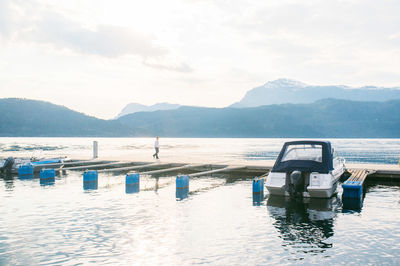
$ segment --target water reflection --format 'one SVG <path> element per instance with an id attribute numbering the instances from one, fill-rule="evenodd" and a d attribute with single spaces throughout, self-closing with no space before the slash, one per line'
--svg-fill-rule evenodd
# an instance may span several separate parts
<path id="1" fill-rule="evenodd" d="M 159 187 L 159 178 L 157 175 L 155 178 L 155 191 L 157 194 Z"/>
<path id="2" fill-rule="evenodd" d="M 140 189 L 139 183 L 136 183 L 132 184 L 126 184 L 125 189 L 126 194 L 128 194 L 139 193 Z"/>
<path id="3" fill-rule="evenodd" d="M 98 188 L 98 182 L 97 180 L 95 181 L 91 181 L 83 182 L 83 189 L 86 190 L 97 190 Z"/>
<path id="4" fill-rule="evenodd" d="M 189 188 L 187 187 L 185 188 L 176 188 L 176 200 L 179 201 L 184 199 L 188 197 L 189 193 Z"/>
<path id="5" fill-rule="evenodd" d="M 23 180 L 33 180 L 34 176 L 35 175 L 21 175 L 23 176 L 18 176 L 18 179 Z"/>
<path id="6" fill-rule="evenodd" d="M 260 206 L 264 200 L 264 191 L 260 192 L 262 193 L 253 193 L 253 206 Z"/>
<path id="7" fill-rule="evenodd" d="M 8 191 L 12 191 L 14 188 L 14 176 L 10 173 L 1 173 L 0 176 L 0 178 L 4 180 L 5 185 L 5 189 Z"/>
<path id="8" fill-rule="evenodd" d="M 361 211 L 363 204 L 363 198 L 342 198 L 343 207 L 342 208 L 342 212 L 346 213 L 347 212 L 361 212 Z"/>
<path id="9" fill-rule="evenodd" d="M 54 177 L 52 178 L 40 178 L 40 185 L 43 186 L 53 186 L 55 183 L 55 179 Z"/>
<path id="10" fill-rule="evenodd" d="M 276 220 L 273 224 L 280 233 L 283 240 L 283 246 L 290 246 L 294 248 L 299 252 L 308 253 L 322 253 L 333 245 L 327 240 L 334 235 L 334 220 L 336 217 L 338 207 L 341 203 L 339 198 L 335 197 L 330 199 L 292 199 L 284 197 L 274 196 L 270 196 L 267 201 L 267 207 L 269 214 Z"/>

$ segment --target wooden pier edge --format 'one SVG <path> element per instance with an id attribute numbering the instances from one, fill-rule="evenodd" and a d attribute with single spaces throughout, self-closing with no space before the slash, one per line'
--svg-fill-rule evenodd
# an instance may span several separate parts
<path id="1" fill-rule="evenodd" d="M 211 174 L 221 172 L 226 172 L 247 174 L 251 177 L 263 175 L 271 171 L 273 165 L 258 165 L 252 164 L 248 165 L 241 163 L 235 164 L 234 162 L 218 163 L 187 163 L 152 161 L 137 161 L 129 160 L 119 161 L 110 159 L 104 160 L 100 159 L 84 160 L 72 159 L 63 163 L 59 163 L 34 166 L 35 172 L 43 168 L 50 168 L 54 167 L 56 171 L 96 169 L 99 173 L 104 172 L 125 172 L 148 168 L 147 174 L 159 174 L 165 172 L 170 172 L 182 169 L 191 169 L 197 172 L 191 174 L 192 177 L 200 175 Z M 367 164 L 364 169 L 359 164 L 357 168 L 348 167 L 347 172 L 351 174 L 349 180 L 356 179 L 365 179 L 377 181 L 384 180 L 388 180 L 398 182 L 400 181 L 400 167 L 391 165 L 379 165 Z"/>

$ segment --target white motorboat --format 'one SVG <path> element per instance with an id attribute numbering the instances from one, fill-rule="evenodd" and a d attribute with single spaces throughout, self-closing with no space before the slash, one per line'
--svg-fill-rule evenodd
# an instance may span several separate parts
<path id="1" fill-rule="evenodd" d="M 266 181 L 266 186 L 270 194 L 275 195 L 298 197 L 329 198 L 336 193 L 338 183 L 340 178 L 345 171 L 345 160 L 336 154 L 329 141 L 321 141 L 303 140 L 301 141 L 294 141 L 285 143 Z"/>

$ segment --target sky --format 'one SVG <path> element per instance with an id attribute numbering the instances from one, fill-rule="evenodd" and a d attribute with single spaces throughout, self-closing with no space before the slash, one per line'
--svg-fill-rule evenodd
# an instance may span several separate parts
<path id="1" fill-rule="evenodd" d="M 144 1 L 100 0 L 0 0 L 0 98 L 16 97 L 49 101 L 89 115 L 107 119 L 115 117 L 126 104 L 133 102 L 149 105 L 162 102 L 211 107 L 224 107 L 240 100 L 248 90 L 279 78 L 288 78 L 314 85 L 346 85 L 356 87 L 368 85 L 392 87 L 400 87 L 400 0 L 273 0 L 265 1 L 243 0 L 149 0 Z"/>

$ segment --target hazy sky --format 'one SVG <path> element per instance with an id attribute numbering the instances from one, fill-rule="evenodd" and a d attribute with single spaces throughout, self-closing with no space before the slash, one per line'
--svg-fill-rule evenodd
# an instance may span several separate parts
<path id="1" fill-rule="evenodd" d="M 331 84 L 393 86 L 400 86 L 400 1 L 342 0 L 279 1 L 229 0 L 132 0 L 128 1 L 72 0 L 0 0 L 0 97 L 20 97 L 45 100 L 102 118 L 112 118 L 129 102 L 146 104 L 165 102 L 193 105 L 223 107 L 241 99 L 247 91 L 268 81 L 280 78 L 290 78 L 311 84 L 326 85 Z"/>

